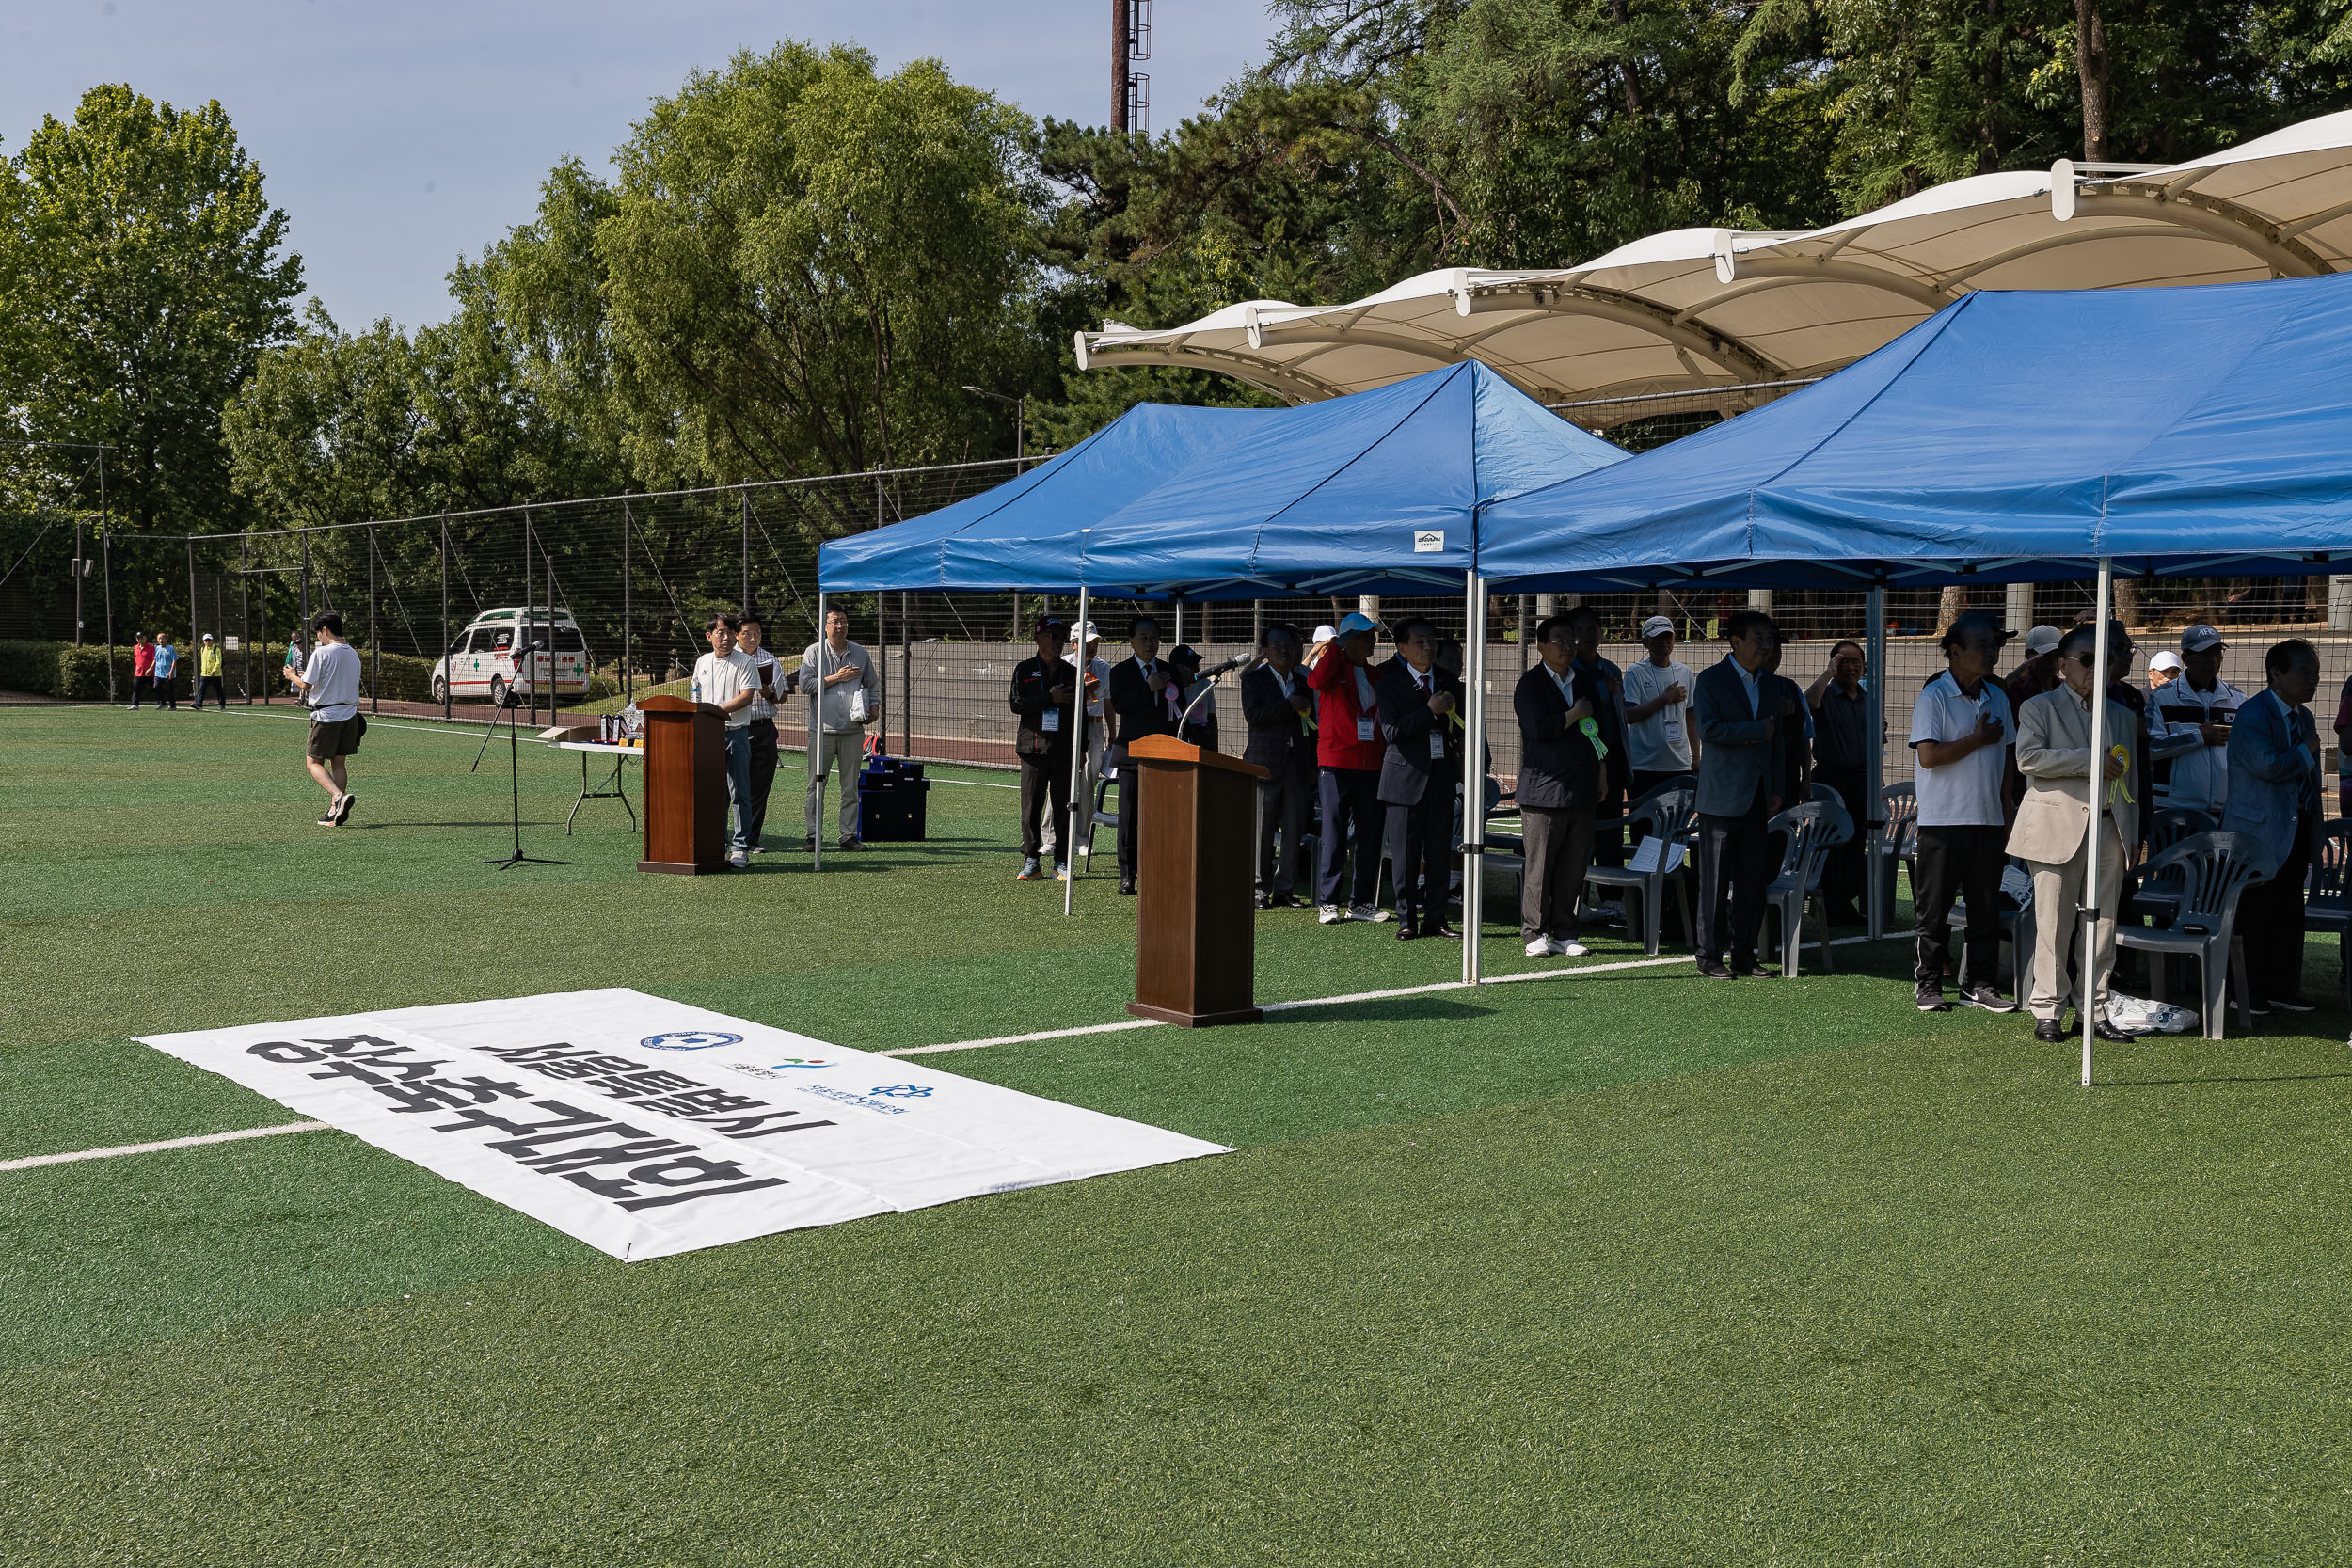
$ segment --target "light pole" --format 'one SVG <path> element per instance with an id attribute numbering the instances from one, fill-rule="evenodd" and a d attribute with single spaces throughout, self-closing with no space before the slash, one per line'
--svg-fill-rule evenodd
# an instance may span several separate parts
<path id="1" fill-rule="evenodd" d="M 965 385 L 961 388 L 967 392 L 1011 405 L 1015 409 L 1016 422 L 1016 462 L 1023 460 L 1025 455 L 1025 395 L 1009 396 L 972 385 Z"/>

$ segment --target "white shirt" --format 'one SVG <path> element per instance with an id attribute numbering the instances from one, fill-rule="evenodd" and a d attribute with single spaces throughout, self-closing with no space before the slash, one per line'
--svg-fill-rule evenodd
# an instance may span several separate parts
<path id="1" fill-rule="evenodd" d="M 2003 826 L 2005 819 L 2002 792 L 2007 750 L 2014 742 L 2015 723 L 2000 683 L 1987 677 L 1975 699 L 1963 694 L 1947 670 L 1930 679 L 1914 706 L 1910 743 L 1915 749 L 1923 741 L 1951 742 L 1966 739 L 1975 733 L 1980 715 L 1993 717 L 2004 732 L 2000 742 L 1981 746 L 1959 761 L 1933 768 L 1919 765 L 1914 781 L 1920 826 Z"/>
<path id="2" fill-rule="evenodd" d="M 778 661 L 772 652 L 763 647 L 755 654 L 745 655 L 752 662 L 754 667 L 751 687 L 755 694 L 746 713 L 748 721 L 773 720 L 776 716 L 775 705 L 758 691 L 762 679 L 781 692 L 788 690 L 788 675 L 779 668 Z M 739 647 L 736 652 L 742 655 L 743 651 Z"/>
<path id="3" fill-rule="evenodd" d="M 346 642 L 321 643 L 310 657 L 303 677 L 307 685 L 304 697 L 315 721 L 333 723 L 356 716 L 360 690 L 361 664 L 357 652 Z"/>
<path id="4" fill-rule="evenodd" d="M 1087 704 L 1087 710 L 1089 717 L 1098 721 L 1103 720 L 1104 696 L 1111 666 L 1110 661 L 1098 656 L 1087 662 L 1087 673 L 1093 677 L 1095 685 Z M 1075 650 L 1065 651 L 1062 661 L 1075 669 L 1078 657 Z"/>
<path id="5" fill-rule="evenodd" d="M 1638 772 L 1688 771 L 1692 765 L 1690 743 L 1694 677 L 1689 667 L 1677 660 L 1661 666 L 1646 658 L 1628 667 L 1623 673 L 1624 697 L 1628 711 L 1660 698 L 1672 684 L 1682 684 L 1685 695 L 1682 703 L 1662 707 L 1649 717 L 1626 726 L 1629 767 Z"/>
<path id="6" fill-rule="evenodd" d="M 721 707 L 747 690 L 756 692 L 757 681 L 755 668 L 751 657 L 738 649 L 722 657 L 714 653 L 706 653 L 697 659 L 692 679 L 699 684 L 699 701 Z M 749 705 L 726 714 L 726 727 L 731 730 L 748 726 L 753 716 Z"/>
<path id="7" fill-rule="evenodd" d="M 1746 692 L 1750 705 L 1752 718 L 1760 718 L 1760 673 L 1750 670 L 1735 657 L 1727 655 L 1724 662 L 1731 664 L 1741 682 Z"/>

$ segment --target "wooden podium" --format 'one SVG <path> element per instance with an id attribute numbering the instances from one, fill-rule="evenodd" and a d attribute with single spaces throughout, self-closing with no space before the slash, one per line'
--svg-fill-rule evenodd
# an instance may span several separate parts
<path id="1" fill-rule="evenodd" d="M 1136 797 L 1131 804 L 1124 781 L 1120 810 L 1136 809 L 1139 893 L 1136 998 L 1126 1008 L 1133 1015 L 1191 1027 L 1257 1022 L 1262 1015 L 1254 1004 L 1254 853 L 1257 782 L 1269 776 L 1264 768 L 1166 736 L 1146 736 L 1126 749 Z"/>
<path id="2" fill-rule="evenodd" d="M 644 721 L 644 857 L 638 864 L 642 872 L 692 875 L 723 870 L 726 864 L 728 797 L 724 752 L 724 714 L 715 706 L 667 695 L 653 695 L 639 704 Z"/>

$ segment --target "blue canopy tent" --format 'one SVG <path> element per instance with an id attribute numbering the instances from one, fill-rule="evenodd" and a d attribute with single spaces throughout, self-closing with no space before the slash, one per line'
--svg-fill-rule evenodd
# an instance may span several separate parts
<path id="1" fill-rule="evenodd" d="M 2345 571 L 2352 553 L 2352 275 L 2245 284 L 2105 292 L 1970 294 L 1865 359 L 1794 396 L 1608 470 L 1497 502 L 1480 530 L 1478 575 L 1489 590 L 1835 586 L 1873 590 L 1869 666 L 1883 669 L 1883 588 L 2098 577 L 2097 616 L 2110 615 L 2112 574 L 2287 576 Z M 2086 1016 L 2082 1076 L 2090 1081 L 2090 1020 Z M 2093 709 L 2093 749 L 2103 746 L 2103 705 Z M 2102 638 L 2094 679 L 2105 689 L 2106 649 Z"/>
<path id="2" fill-rule="evenodd" d="M 1484 638 L 1484 598 L 1471 591 L 1480 514 L 1499 501 L 1624 460 L 1628 453 L 1554 416 L 1485 365 L 1469 361 L 1353 396 L 1282 409 L 1222 409 L 1142 404 L 1050 461 L 995 489 L 937 512 L 820 546 L 819 613 L 829 592 L 1032 589 L 1077 595 L 1083 624 L 1089 594 L 1209 601 L 1298 594 L 1462 592 L 1469 597 L 1471 639 Z M 1074 785 L 1081 758 L 1073 753 L 1073 840 L 1081 805 Z M 1473 694 L 1465 721 L 1478 724 L 1480 697 Z"/>
<path id="3" fill-rule="evenodd" d="M 1475 561 L 1474 531 L 1483 509 L 1625 459 L 1626 451 L 1559 419 L 1481 363 L 1460 363 L 1368 392 L 1284 409 L 1221 409 L 1143 404 L 1026 474 L 942 511 L 823 545 L 819 557 L 819 591 L 1020 589 L 1150 598 L 1243 599 L 1293 594 L 1460 592 Z"/>

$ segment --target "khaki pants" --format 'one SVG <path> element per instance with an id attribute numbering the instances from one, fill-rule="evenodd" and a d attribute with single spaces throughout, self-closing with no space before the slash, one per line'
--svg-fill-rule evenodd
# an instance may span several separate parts
<path id="1" fill-rule="evenodd" d="M 829 767 L 837 774 L 836 796 L 840 841 L 859 838 L 861 822 L 858 780 L 862 768 L 865 731 L 859 730 L 843 734 L 818 733 L 810 748 L 805 813 L 807 837 L 815 839 L 822 829 L 818 816 L 818 790 Z"/>
<path id="2" fill-rule="evenodd" d="M 2071 952 L 2079 955 L 2080 927 L 2078 918 L 2089 844 L 2088 836 L 2070 861 L 2059 865 L 2031 861 L 2035 936 L 2030 1008 L 2037 1021 L 2055 1021 L 2074 997 L 2066 977 Z M 2116 907 L 2123 863 L 2123 850 L 2112 822 L 2102 822 L 2097 905 L 2103 912 Z M 2102 912 L 2097 928 L 2092 1017 L 2103 1021 L 2115 957 L 2115 924 L 2111 914 Z"/>
<path id="3" fill-rule="evenodd" d="M 1091 829 L 1095 785 L 1102 778 L 1105 747 L 1104 728 L 1098 720 L 1089 719 L 1088 725 L 1088 751 L 1079 782 L 1078 800 L 1082 803 L 1078 844 L 1090 855 Z M 1067 811 L 1057 813 L 1044 831 L 1041 843 L 1041 852 L 1055 855 L 1065 863 L 1069 857 L 1058 850 L 1060 839 L 1069 827 Z"/>

